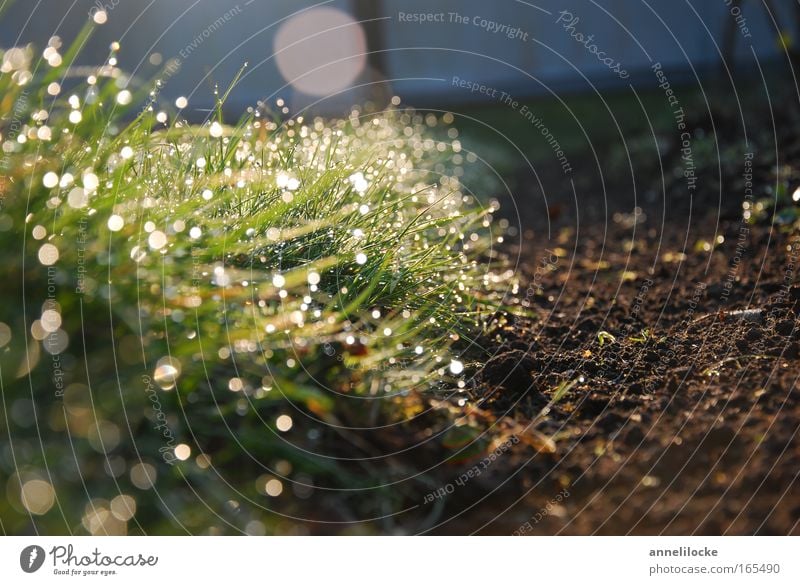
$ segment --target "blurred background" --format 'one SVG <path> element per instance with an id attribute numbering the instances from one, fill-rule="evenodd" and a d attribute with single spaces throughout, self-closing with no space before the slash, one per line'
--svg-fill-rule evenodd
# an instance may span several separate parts
<path id="1" fill-rule="evenodd" d="M 567 5 L 553 0 L 446 1 L 434 3 L 424 0 L 269 0 L 43 0 L 14 3 L 1 18 L 0 45 L 7 47 L 31 42 L 43 47 L 51 36 L 73 39 L 89 15 L 103 9 L 109 16 L 82 57 L 86 63 L 103 60 L 112 41 L 121 42 L 120 65 L 142 81 L 158 75 L 170 61 L 179 63 L 180 69 L 169 73 L 161 93 L 172 100 L 184 94 L 197 109 L 211 105 L 213 84 L 227 85 L 246 61 L 248 67 L 229 103 L 231 111 L 281 97 L 295 110 L 308 106 L 333 114 L 367 99 L 396 94 L 412 106 L 498 101 L 490 96 L 452 86 L 453 76 L 486 84 L 521 98 L 551 94 L 593 92 L 599 89 L 652 86 L 651 64 L 659 61 L 676 82 L 706 81 L 723 70 L 723 59 L 731 68 L 752 70 L 781 59 L 785 46 L 793 43 L 798 31 L 798 3 L 791 0 L 727 0 L 678 3 L 673 1 L 575 0 Z M 594 45 L 629 75 L 623 79 L 589 49 Z M 593 38 L 582 44 L 580 35 Z"/>

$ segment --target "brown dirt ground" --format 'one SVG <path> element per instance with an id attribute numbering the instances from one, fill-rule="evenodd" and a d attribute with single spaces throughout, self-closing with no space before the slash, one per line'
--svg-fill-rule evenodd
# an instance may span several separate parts
<path id="1" fill-rule="evenodd" d="M 742 222 L 742 197 L 718 203 L 714 194 L 692 201 L 693 221 L 686 205 L 659 210 L 654 206 L 639 213 L 611 212 L 608 221 L 599 216 L 578 231 L 574 219 L 564 218 L 550 240 L 529 232 L 519 250 L 527 280 L 540 286 L 526 301 L 538 318 L 509 322 L 487 341 L 495 346 L 471 394 L 476 406 L 523 427 L 530 425 L 555 440 L 555 453 L 516 447 L 466 489 L 453 492 L 432 532 L 496 534 L 800 534 L 800 398 L 797 387 L 800 364 L 800 290 L 797 277 L 800 237 L 795 226 L 764 217 L 752 224 Z M 774 170 L 756 165 L 756 181 L 775 184 Z M 740 178 L 731 177 L 732 191 L 742 193 Z M 597 334 L 602 331 L 612 334 L 601 344 Z M 567 391 L 553 403 L 556 390 Z"/>

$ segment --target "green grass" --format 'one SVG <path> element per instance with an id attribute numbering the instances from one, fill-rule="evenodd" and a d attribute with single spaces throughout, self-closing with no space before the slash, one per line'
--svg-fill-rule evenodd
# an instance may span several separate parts
<path id="1" fill-rule="evenodd" d="M 433 441 L 452 421 L 444 410 L 425 414 L 426 396 L 445 396 L 463 384 L 479 354 L 472 344 L 513 284 L 493 248 L 492 215 L 456 178 L 462 158 L 445 121 L 409 111 L 353 112 L 347 120 L 279 119 L 254 111 L 234 126 L 220 125 L 223 94 L 210 123 L 191 126 L 172 108 L 147 95 L 153 84 L 129 85 L 111 57 L 90 79 L 74 80 L 68 69 L 91 30 L 87 28 L 69 50 L 49 49 L 50 63 L 35 56 L 32 48 L 6 52 L 0 80 L 0 244 L 5 252 L 0 321 L 1 428 L 9 443 L 0 455 L 0 482 L 8 496 L 0 504 L 1 528 L 7 533 L 181 533 L 294 532 L 302 518 L 339 521 L 386 515 L 403 507 L 416 488 L 403 483 L 403 463 L 384 455 L 420 441 L 419 431 L 431 431 Z M 427 417 L 424 427 L 408 425 L 410 416 Z"/>

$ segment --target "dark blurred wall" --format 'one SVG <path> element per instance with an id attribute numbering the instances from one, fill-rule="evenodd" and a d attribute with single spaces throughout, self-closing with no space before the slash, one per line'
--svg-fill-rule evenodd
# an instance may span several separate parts
<path id="1" fill-rule="evenodd" d="M 720 67 L 722 50 L 730 49 L 737 56 L 736 67 L 780 58 L 778 34 L 760 0 L 644 1 L 621 0 L 557 2 L 550 0 L 443 0 L 336 0 L 318 3 L 298 0 L 61 0 L 16 1 L 0 20 L 0 45 L 7 47 L 32 41 L 41 47 L 56 33 L 68 42 L 98 7 L 105 7 L 109 21 L 99 27 L 80 59 L 82 63 L 95 63 L 105 58 L 111 41 L 121 41 L 120 65 L 139 79 L 150 79 L 170 58 L 181 60 L 181 70 L 167 76 L 163 94 L 171 99 L 186 94 L 196 109 L 211 105 L 213 84 L 227 85 L 245 61 L 250 65 L 230 103 L 236 108 L 281 96 L 295 109 L 314 103 L 319 110 L 335 110 L 372 96 L 381 99 L 395 92 L 410 101 L 490 101 L 497 98 L 458 82 L 486 84 L 520 96 L 559 91 L 580 91 L 653 81 L 649 68 L 656 62 L 686 78 Z M 771 1 L 779 27 L 796 37 L 793 0 Z M 282 58 L 293 69 L 306 67 L 312 74 L 289 84 L 277 65 Z M 333 21 L 332 30 L 323 35 L 309 34 L 300 42 L 286 31 L 300 31 Z M 316 79 L 329 54 L 339 60 L 328 76 Z M 364 24 L 342 25 L 331 10 L 350 14 Z M 376 54 L 357 56 L 362 38 Z M 343 64 L 342 51 L 354 53 L 351 59 Z M 320 90 L 313 96 L 307 90 L 316 83 Z M 276 38 L 283 43 L 276 56 Z"/>

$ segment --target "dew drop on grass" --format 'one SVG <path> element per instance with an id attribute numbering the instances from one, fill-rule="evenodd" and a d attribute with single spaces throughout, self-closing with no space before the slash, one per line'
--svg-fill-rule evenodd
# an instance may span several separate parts
<path id="1" fill-rule="evenodd" d="M 362 265 L 366 264 L 367 260 L 367 258 L 366 254 L 362 253 L 357 253 L 359 254 L 356 254 L 355 260 L 357 264 Z"/>
<path id="2" fill-rule="evenodd" d="M 48 309 L 43 312 L 40 319 L 41 325 L 45 332 L 51 333 L 55 332 L 61 327 L 62 321 L 61 315 L 56 311 L 52 309 Z"/>
<path id="3" fill-rule="evenodd" d="M 51 189 L 57 186 L 59 182 L 59 176 L 54 172 L 49 172 L 44 175 L 43 180 L 43 184 L 46 188 Z"/>
<path id="4" fill-rule="evenodd" d="M 128 90 L 122 90 L 116 95 L 116 100 L 119 105 L 127 105 L 131 103 L 132 99 L 132 93 Z"/>
<path id="5" fill-rule="evenodd" d="M 96 10 L 93 15 L 93 19 L 94 23 L 101 25 L 106 23 L 108 19 L 108 13 L 104 10 Z"/>
<path id="6" fill-rule="evenodd" d="M 293 422 L 292 418 L 288 415 L 280 415 L 276 420 L 276 426 L 278 430 L 282 432 L 286 432 L 290 430 L 293 426 Z"/>
<path id="7" fill-rule="evenodd" d="M 131 259 L 138 263 L 142 261 L 146 256 L 146 251 L 138 246 L 134 246 L 131 251 L 130 255 Z"/>
<path id="8" fill-rule="evenodd" d="M 451 373 L 455 375 L 461 374 L 464 369 L 463 363 L 457 360 L 451 360 L 449 367 Z"/>
<path id="9" fill-rule="evenodd" d="M 76 209 L 80 209 L 84 207 L 88 204 L 88 197 L 85 190 L 79 187 L 75 187 L 68 193 L 67 198 L 67 203 L 71 208 Z"/>
<path id="10" fill-rule="evenodd" d="M 99 186 L 99 180 L 96 174 L 92 172 L 88 171 L 82 175 L 82 180 L 83 186 L 86 191 L 92 192 L 96 190 Z"/>
<path id="11" fill-rule="evenodd" d="M 217 122 L 213 122 L 209 128 L 209 133 L 211 137 L 218 138 L 223 135 L 223 129 L 222 125 Z"/>
<path id="12" fill-rule="evenodd" d="M 59 255 L 58 249 L 52 243 L 44 243 L 39 249 L 38 254 L 38 258 L 41 264 L 47 266 L 53 265 L 58 261 Z"/>
<path id="13" fill-rule="evenodd" d="M 124 225 L 124 221 L 122 217 L 115 214 L 110 216 L 108 220 L 107 225 L 110 231 L 115 232 L 121 230 Z"/>
<path id="14" fill-rule="evenodd" d="M 349 179 L 355 190 L 360 194 L 364 194 L 367 190 L 369 185 L 362 172 L 357 172 L 350 176 Z"/>
<path id="15" fill-rule="evenodd" d="M 20 500 L 26 510 L 32 514 L 39 515 L 44 515 L 53 505 L 55 501 L 55 491 L 52 485 L 46 481 L 38 479 L 31 479 L 22 485 L 20 493 Z"/>
<path id="16" fill-rule="evenodd" d="M 272 283 L 275 287 L 280 288 L 282 288 L 285 284 L 285 279 L 282 275 L 278 274 L 275 274 L 272 279 Z"/>
<path id="17" fill-rule="evenodd" d="M 157 385 L 163 390 L 170 390 L 174 388 L 181 372 L 180 363 L 177 359 L 167 356 L 158 360 L 154 373 L 153 378 Z"/>
<path id="18" fill-rule="evenodd" d="M 283 490 L 283 486 L 281 481 L 273 478 L 267 481 L 264 488 L 266 494 L 272 497 L 276 497 L 280 495 Z"/>
<path id="19" fill-rule="evenodd" d="M 165 246 L 167 242 L 167 238 L 165 234 L 159 230 L 157 230 L 152 232 L 148 238 L 148 244 L 152 250 L 159 250 Z"/>
<path id="20" fill-rule="evenodd" d="M 191 450 L 190 446 L 184 443 L 181 443 L 175 447 L 174 452 L 176 459 L 183 461 L 187 460 L 191 455 Z"/>
<path id="21" fill-rule="evenodd" d="M 188 101 L 186 97 L 180 96 L 182 97 L 178 97 L 175 101 L 175 106 L 180 109 L 185 109 L 188 105 Z"/>
<path id="22" fill-rule="evenodd" d="M 129 521 L 136 515 L 136 502 L 134 498 L 129 495 L 121 494 L 113 498 L 110 503 L 110 510 L 113 516 L 119 520 L 124 521 Z"/>

